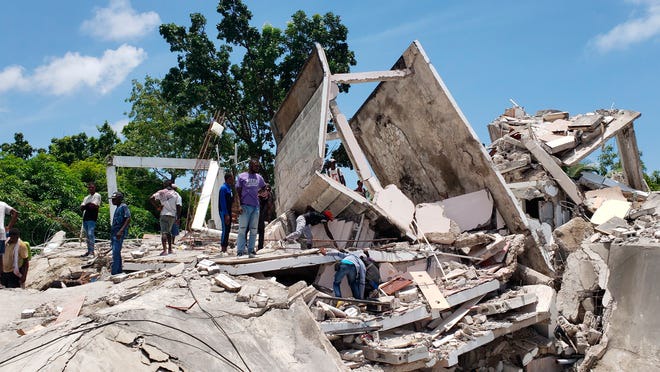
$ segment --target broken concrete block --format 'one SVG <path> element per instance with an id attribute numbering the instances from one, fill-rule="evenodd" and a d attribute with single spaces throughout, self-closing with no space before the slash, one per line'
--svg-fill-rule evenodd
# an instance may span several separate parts
<path id="1" fill-rule="evenodd" d="M 489 223 L 492 215 L 494 203 L 490 194 L 486 189 L 466 194 L 451 198 L 446 199 L 442 201 L 445 216 L 456 222 L 459 226 L 461 232 L 472 230 L 485 225 Z"/>
<path id="2" fill-rule="evenodd" d="M 207 259 L 202 259 L 204 260 L 199 261 L 196 267 L 201 271 L 202 270 L 209 271 L 209 268 L 214 265 L 215 265 L 215 262 Z"/>
<path id="3" fill-rule="evenodd" d="M 176 265 L 165 270 L 168 274 L 172 276 L 176 276 L 182 273 L 185 267 L 186 266 L 182 263 L 180 263 Z"/>
<path id="4" fill-rule="evenodd" d="M 130 253 L 132 258 L 135 259 L 143 258 L 145 256 L 145 252 L 143 251 L 137 250 L 135 251 L 131 251 Z"/>
<path id="5" fill-rule="evenodd" d="M 569 253 L 573 252 L 579 249 L 583 240 L 589 237 L 594 233 L 594 229 L 591 224 L 580 217 L 576 217 L 556 229 L 552 233 L 555 241 L 561 249 Z"/>
<path id="6" fill-rule="evenodd" d="M 23 319 L 32 318 L 34 315 L 36 311 L 35 309 L 26 309 L 21 312 L 21 319 Z"/>
<path id="7" fill-rule="evenodd" d="M 224 274 L 218 274 L 213 278 L 213 282 L 217 285 L 222 287 L 229 291 L 233 292 L 238 291 L 241 289 L 241 284 L 240 284 L 228 276 Z"/>
<path id="8" fill-rule="evenodd" d="M 400 301 L 405 302 L 412 302 L 418 300 L 419 296 L 418 294 L 419 294 L 417 287 L 412 287 L 412 288 L 401 290 L 397 292 L 396 291 L 396 296 Z"/>
<path id="9" fill-rule="evenodd" d="M 251 283 L 248 283 L 240 289 L 236 296 L 236 301 L 241 302 L 246 302 L 250 301 L 251 298 L 259 293 L 260 289 L 260 287 Z"/>
<path id="10" fill-rule="evenodd" d="M 122 282 L 128 278 L 128 274 L 124 273 L 119 273 L 121 274 L 112 275 L 110 278 L 111 281 L 115 284 L 121 283 Z"/>
<path id="11" fill-rule="evenodd" d="M 168 361 L 170 356 L 162 351 L 156 347 L 148 344 L 144 344 L 143 343 L 142 348 L 144 350 L 148 357 L 151 361 L 162 362 Z"/>
<path id="12" fill-rule="evenodd" d="M 251 296 L 249 301 L 248 306 L 252 308 L 264 308 L 267 306 L 269 298 L 266 294 L 260 292 L 256 294 L 252 296 Z"/>
<path id="13" fill-rule="evenodd" d="M 374 196 L 373 203 L 379 207 L 387 214 L 387 218 L 403 231 L 409 231 L 414 215 L 415 207 L 412 201 L 407 197 L 401 191 L 397 186 L 390 184 L 377 192 Z"/>
<path id="14" fill-rule="evenodd" d="M 340 352 L 340 355 L 343 360 L 351 361 L 356 362 L 364 362 L 364 355 L 362 350 L 351 349 L 347 349 Z"/>
<path id="15" fill-rule="evenodd" d="M 445 244 L 453 244 L 460 232 L 458 224 L 445 216 L 441 201 L 436 203 L 426 203 L 418 204 L 415 208 L 415 218 L 419 235 L 425 236 L 428 241 L 432 243 Z"/>

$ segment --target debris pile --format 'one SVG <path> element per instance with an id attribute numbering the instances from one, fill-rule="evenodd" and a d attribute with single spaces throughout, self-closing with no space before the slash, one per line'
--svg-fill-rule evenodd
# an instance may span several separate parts
<path id="1" fill-rule="evenodd" d="M 86 262 L 77 257 L 83 248 L 75 243 L 51 242 L 31 261 L 26 290 L 0 290 L 5 310 L 0 315 L 1 368 L 107 369 L 108 359 L 115 370 L 306 370 L 411 371 L 415 370 L 544 371 L 607 369 L 646 370 L 657 368 L 660 300 L 654 295 L 660 256 L 660 193 L 650 193 L 643 181 L 632 122 L 641 114 L 624 110 L 601 110 L 578 116 L 549 109 L 530 116 L 516 104 L 488 126 L 492 145 L 482 146 L 418 42 L 414 42 L 389 71 L 333 75 L 320 45 L 316 47 L 271 123 L 276 142 L 275 185 L 278 218 L 265 227 L 266 246 L 253 257 L 236 257 L 233 249 L 220 254 L 216 229 L 203 225 L 214 183 L 224 177 L 216 161 L 206 162 L 209 170 L 191 235 L 173 255 L 161 256 L 157 235 L 124 243 L 124 273 L 111 276 L 102 243 L 98 245 L 102 254 Z M 354 191 L 322 173 L 327 141 L 341 141 L 358 176 L 372 197 Z M 344 254 L 367 256 L 381 280 L 360 296 L 348 297 L 353 291 L 345 277 L 335 289 L 335 273 Z M 615 136 L 621 152 L 623 175 L 616 180 L 570 168 Z M 335 218 L 326 224 L 334 239 L 319 225 L 312 227 L 313 246 L 282 241 L 296 226 L 295 219 L 309 208 L 330 211 Z M 337 105 L 338 85 L 380 81 L 379 86 L 349 121 Z M 328 118 L 338 131 L 327 132 Z M 123 159 L 116 158 L 111 166 L 121 166 Z"/>

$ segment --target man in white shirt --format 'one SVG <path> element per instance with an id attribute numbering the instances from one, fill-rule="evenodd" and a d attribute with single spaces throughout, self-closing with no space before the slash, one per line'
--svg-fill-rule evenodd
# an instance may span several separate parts
<path id="1" fill-rule="evenodd" d="M 173 237 L 171 232 L 174 224 L 177 223 L 180 218 L 182 205 L 182 197 L 173 189 L 171 180 L 165 180 L 163 183 L 163 189 L 155 193 L 151 196 L 150 201 L 159 212 L 160 210 L 160 219 L 161 239 L 163 246 L 163 250 L 160 255 L 162 256 L 173 253 L 172 250 Z"/>
<path id="2" fill-rule="evenodd" d="M 328 176 L 336 181 L 341 183 L 342 185 L 346 185 L 344 177 L 342 173 L 339 168 L 336 167 L 336 160 L 332 158 L 328 160 L 328 165 L 326 171 Z"/>
<path id="3" fill-rule="evenodd" d="M 2 259 L 5 251 L 5 245 L 7 237 L 6 232 L 14 227 L 18 217 L 18 212 L 13 208 L 4 202 L 0 201 L 0 264 L 2 263 Z M 4 223 L 6 214 L 10 214 L 11 218 L 9 223 L 6 229 Z"/>
<path id="4" fill-rule="evenodd" d="M 80 209 L 83 213 L 83 228 L 87 242 L 87 252 L 80 257 L 94 256 L 95 242 L 95 230 L 99 208 L 101 204 L 101 195 L 97 192 L 95 183 L 91 182 L 87 186 L 89 194 L 85 197 L 80 206 Z"/>

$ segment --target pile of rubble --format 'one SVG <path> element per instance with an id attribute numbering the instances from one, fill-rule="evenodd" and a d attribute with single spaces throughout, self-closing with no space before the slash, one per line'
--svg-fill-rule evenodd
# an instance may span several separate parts
<path id="1" fill-rule="evenodd" d="M 216 162 L 208 162 L 209 171 L 192 228 L 196 231 L 180 239 L 175 255 L 159 256 L 159 236 L 127 241 L 123 253 L 125 274 L 109 276 L 104 254 L 88 262 L 77 257 L 83 248 L 77 243 L 50 242 L 32 261 L 26 290 L 2 290 L 0 296 L 7 309 L 0 315 L 0 367 L 33 370 L 46 366 L 60 370 L 90 368 L 122 370 L 253 370 L 464 371 L 654 370 L 660 358 L 657 331 L 660 300 L 653 296 L 660 256 L 660 195 L 649 191 L 643 181 L 633 126 L 639 112 L 606 109 L 572 117 L 563 111 L 547 110 L 532 116 L 516 105 L 490 124 L 491 146 L 482 146 L 418 42 L 413 43 L 389 71 L 332 75 L 321 46 L 316 47 L 271 123 L 277 146 L 275 173 L 277 218 L 265 228 L 266 247 L 253 258 L 221 254 L 212 224 L 203 222 L 216 182 L 224 177 Z M 313 227 L 314 249 L 302 250 L 298 244 L 275 244 L 295 227 L 295 217 L 308 208 L 331 210 L 336 219 L 327 223 L 338 249 L 369 256 L 376 264 L 383 282 L 363 299 L 334 297 L 332 289 L 337 255 L 324 254 L 331 243 L 323 228 Z M 372 198 L 368 199 L 321 173 L 328 141 L 340 141 Z M 624 173 L 616 181 L 588 172 L 565 171 L 616 136 Z M 380 81 L 379 85 L 349 121 L 337 105 L 338 85 Z M 336 132 L 327 133 L 328 119 L 334 121 Z M 352 293 L 345 279 L 341 284 L 343 294 Z"/>

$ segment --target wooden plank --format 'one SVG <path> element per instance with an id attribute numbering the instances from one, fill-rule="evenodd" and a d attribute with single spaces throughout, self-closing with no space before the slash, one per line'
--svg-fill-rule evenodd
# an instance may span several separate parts
<path id="1" fill-rule="evenodd" d="M 433 310 L 439 311 L 444 310 L 450 307 L 450 306 L 433 279 L 429 275 L 426 271 L 411 271 L 410 274 L 415 282 L 422 292 L 431 308 L 433 314 Z"/>
<path id="2" fill-rule="evenodd" d="M 334 74 L 330 76 L 331 81 L 338 83 L 350 84 L 375 82 L 397 80 L 404 78 L 412 73 L 409 69 L 404 69 L 400 70 L 374 71 L 370 72 L 344 73 Z"/>
<path id="3" fill-rule="evenodd" d="M 569 177 L 546 151 L 541 148 L 535 141 L 528 137 L 524 136 L 521 139 L 523 144 L 532 154 L 535 158 L 550 174 L 557 182 L 567 195 L 577 204 L 582 204 L 583 200 L 577 187 L 570 177 Z"/>
<path id="4" fill-rule="evenodd" d="M 462 319 L 464 318 L 474 305 L 475 305 L 486 295 L 483 295 L 472 299 L 464 303 L 455 311 L 445 319 L 435 319 L 426 326 L 433 329 L 433 340 L 439 336 L 445 332 L 448 331 Z"/>
<path id="5" fill-rule="evenodd" d="M 59 324 L 71 319 L 73 319 L 77 317 L 79 313 L 84 302 L 86 296 L 82 295 L 74 298 L 63 306 L 63 309 L 57 318 L 52 324 Z"/>
<path id="6" fill-rule="evenodd" d="M 615 118 L 606 128 L 604 132 L 600 137 L 588 144 L 576 147 L 575 151 L 571 154 L 561 159 L 564 165 L 569 166 L 575 165 L 594 151 L 601 147 L 605 142 L 617 134 L 621 130 L 630 124 L 642 114 L 638 112 L 625 110 L 621 110 L 615 117 Z"/>

